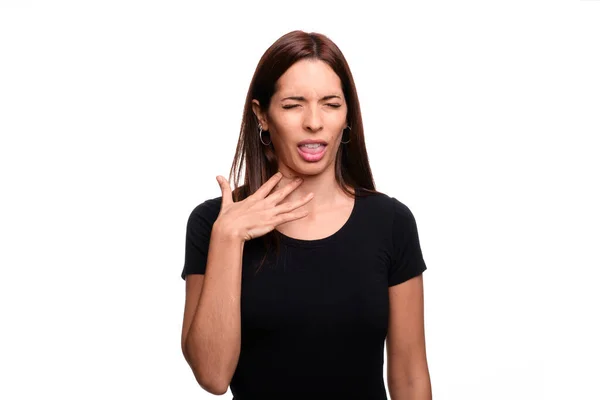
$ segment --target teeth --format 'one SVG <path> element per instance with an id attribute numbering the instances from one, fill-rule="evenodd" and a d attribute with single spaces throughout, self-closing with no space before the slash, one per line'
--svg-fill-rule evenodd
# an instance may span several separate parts
<path id="1" fill-rule="evenodd" d="M 306 144 L 302 145 L 302 147 L 313 148 L 317 148 L 323 145 L 318 143 L 317 143 L 315 144 Z"/>

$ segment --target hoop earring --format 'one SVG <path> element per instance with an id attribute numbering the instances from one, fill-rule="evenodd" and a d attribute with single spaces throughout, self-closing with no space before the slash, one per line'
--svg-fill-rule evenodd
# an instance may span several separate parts
<path id="1" fill-rule="evenodd" d="M 348 137 L 348 141 L 344 142 L 345 141 L 341 141 L 342 144 L 346 144 L 350 142 L 351 138 L 350 140 L 350 134 Z M 350 126 L 348 126 L 345 128 L 343 129 L 345 130 L 347 127 L 348 129 L 351 130 Z M 343 140 L 343 135 L 342 138 Z"/>
<path id="2" fill-rule="evenodd" d="M 262 134 L 263 130 L 262 131 L 262 127 L 259 123 L 259 139 L 263 145 L 267 146 L 271 144 L 271 140 L 269 143 L 265 143 L 262 138 Z"/>

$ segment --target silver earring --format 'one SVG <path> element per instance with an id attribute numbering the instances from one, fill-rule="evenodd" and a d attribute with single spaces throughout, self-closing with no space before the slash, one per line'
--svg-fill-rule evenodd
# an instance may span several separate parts
<path id="1" fill-rule="evenodd" d="M 344 142 L 345 141 L 341 141 L 342 144 L 346 144 L 350 142 L 350 138 L 349 136 L 348 141 Z M 345 130 L 347 127 L 348 129 L 351 130 L 350 126 L 348 126 L 345 128 L 343 129 Z M 343 139 L 343 136 L 342 137 Z"/>
<path id="2" fill-rule="evenodd" d="M 259 123 L 259 138 L 262 144 L 266 146 L 270 145 L 271 144 L 271 140 L 269 143 L 265 143 L 262 138 L 262 134 L 263 130 L 262 131 L 262 127 Z"/>

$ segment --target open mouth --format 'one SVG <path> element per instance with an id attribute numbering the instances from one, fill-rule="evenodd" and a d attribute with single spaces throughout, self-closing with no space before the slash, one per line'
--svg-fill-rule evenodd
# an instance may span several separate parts
<path id="1" fill-rule="evenodd" d="M 313 144 L 307 144 L 298 146 L 301 151 L 310 154 L 317 154 L 323 151 L 326 145 L 321 143 L 315 143 Z"/>
<path id="2" fill-rule="evenodd" d="M 321 143 L 317 143 L 313 144 L 309 144 L 303 145 L 298 146 L 298 150 L 301 157 L 306 161 L 310 162 L 314 162 L 318 161 L 322 158 L 325 153 L 326 145 Z"/>

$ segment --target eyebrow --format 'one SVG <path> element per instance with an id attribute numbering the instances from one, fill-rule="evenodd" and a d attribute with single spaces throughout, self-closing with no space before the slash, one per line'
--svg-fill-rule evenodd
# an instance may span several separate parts
<path id="1" fill-rule="evenodd" d="M 284 98 L 280 101 L 288 100 L 305 101 L 307 100 L 302 96 L 291 96 L 289 97 Z M 327 95 L 329 96 L 325 96 L 320 100 L 328 100 L 333 98 L 337 98 L 341 100 L 341 97 L 337 95 Z"/>

